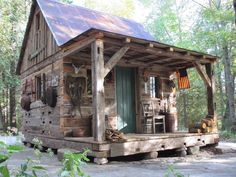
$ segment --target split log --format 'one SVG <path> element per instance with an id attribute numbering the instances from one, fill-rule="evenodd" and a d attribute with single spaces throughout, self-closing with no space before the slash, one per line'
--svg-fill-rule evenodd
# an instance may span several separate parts
<path id="1" fill-rule="evenodd" d="M 193 124 L 192 128 L 199 129 L 206 129 L 207 126 L 206 123 L 202 122 L 198 122 L 198 123 Z"/>
<path id="2" fill-rule="evenodd" d="M 112 142 L 116 142 L 125 140 L 124 135 L 123 133 L 118 131 L 119 130 L 107 129 L 106 128 L 105 134 L 106 140 L 108 140 Z"/>
<path id="3" fill-rule="evenodd" d="M 189 128 L 189 133 L 201 133 L 202 132 L 201 129 L 195 128 Z"/>
<path id="4" fill-rule="evenodd" d="M 204 120 L 203 118 L 201 122 L 206 124 L 207 126 L 208 127 L 212 127 L 214 124 L 214 120 L 213 119 L 209 119 L 205 118 Z"/>

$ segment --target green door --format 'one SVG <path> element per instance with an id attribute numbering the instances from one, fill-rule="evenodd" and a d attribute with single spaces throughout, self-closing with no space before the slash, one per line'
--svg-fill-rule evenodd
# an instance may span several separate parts
<path id="1" fill-rule="evenodd" d="M 135 129 L 136 125 L 135 116 L 135 70 L 134 68 L 120 67 L 116 67 L 116 92 L 117 104 L 118 124 L 118 130 L 119 130 L 125 133 L 135 133 Z"/>

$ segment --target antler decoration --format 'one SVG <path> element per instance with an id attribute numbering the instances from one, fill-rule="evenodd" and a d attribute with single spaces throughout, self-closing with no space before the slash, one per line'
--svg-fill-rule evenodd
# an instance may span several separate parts
<path id="1" fill-rule="evenodd" d="M 80 70 L 84 65 L 76 66 L 73 62 L 72 65 L 74 68 L 75 75 L 76 74 L 78 74 Z"/>

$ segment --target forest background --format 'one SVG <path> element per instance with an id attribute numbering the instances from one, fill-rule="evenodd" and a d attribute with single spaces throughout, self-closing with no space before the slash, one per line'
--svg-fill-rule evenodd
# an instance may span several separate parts
<path id="1" fill-rule="evenodd" d="M 206 52 L 220 57 L 214 68 L 216 83 L 216 94 L 215 99 L 220 128 L 230 130 L 234 122 L 236 122 L 235 113 L 235 89 L 236 67 L 236 29 L 235 22 L 236 0 L 59 0 L 65 3 L 71 3 L 123 17 L 132 19 L 143 24 L 150 33 L 155 37 L 157 41 L 201 52 Z M 0 0 L 0 102 L 0 129 L 5 129 L 9 126 L 14 127 L 20 127 L 22 118 L 19 103 L 21 93 L 19 88 L 20 82 L 19 77 L 15 73 L 17 63 L 27 21 L 31 4 L 31 0 Z M 203 119 L 207 111 L 206 89 L 202 80 L 194 68 L 188 71 L 191 87 L 190 89 L 178 91 L 178 98 L 177 103 L 179 114 L 179 129 L 184 130 L 192 122 Z"/>

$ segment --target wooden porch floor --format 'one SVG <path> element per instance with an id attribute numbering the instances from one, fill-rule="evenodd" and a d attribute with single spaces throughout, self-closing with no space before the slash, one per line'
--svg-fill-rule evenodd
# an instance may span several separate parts
<path id="1" fill-rule="evenodd" d="M 182 132 L 176 132 L 174 133 L 168 133 L 150 134 L 136 134 L 134 133 L 130 134 L 126 134 L 124 135 L 125 139 L 124 141 L 116 142 L 111 142 L 107 141 L 101 142 L 97 142 L 93 140 L 93 137 L 65 137 L 64 139 L 69 141 L 80 142 L 92 143 L 99 144 L 110 143 L 108 144 L 121 143 L 133 141 L 141 141 L 146 140 L 163 139 L 172 138 L 189 137 L 196 137 L 210 135 L 218 135 L 218 133 L 207 133 L 209 134 L 203 133 L 205 134 Z"/>
<path id="2" fill-rule="evenodd" d="M 91 153 L 89 155 L 100 158 L 115 157 L 120 156 L 124 156 L 142 153 L 146 153 L 158 151 L 162 151 L 174 149 L 185 148 L 196 146 L 205 146 L 210 144 L 214 144 L 218 143 L 219 139 L 219 134 L 217 133 L 201 134 L 195 133 L 179 132 L 174 133 L 150 134 L 125 134 L 125 140 L 121 142 L 110 142 L 106 141 L 102 142 L 97 142 L 93 140 L 93 137 L 72 137 L 68 138 L 60 139 L 49 137 L 37 137 L 42 140 L 44 146 L 56 149 L 66 148 L 73 149 L 80 151 L 86 148 L 91 150 Z M 31 134 L 27 134 L 26 136 L 25 142 L 29 142 L 32 143 L 32 140 L 35 136 Z"/>

